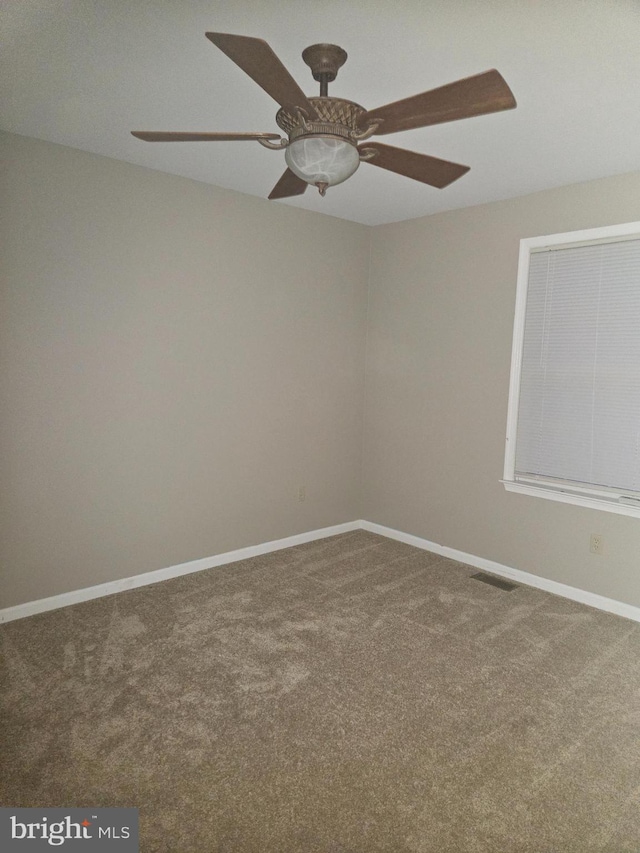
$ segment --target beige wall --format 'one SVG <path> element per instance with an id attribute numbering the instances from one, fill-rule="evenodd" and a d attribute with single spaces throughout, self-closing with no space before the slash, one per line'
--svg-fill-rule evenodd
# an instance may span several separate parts
<path id="1" fill-rule="evenodd" d="M 640 219 L 640 174 L 622 176 L 374 229 L 264 201 L 37 140 L 2 134 L 0 215 L 2 294 L 0 313 L 1 603 L 3 607 L 362 517 L 467 552 L 640 606 L 640 520 L 504 492 L 501 484 L 519 238 Z M 368 275 L 370 279 L 363 487 L 361 491 L 364 369 Z M 604 536 L 604 556 L 587 551 L 590 532 Z M 298 502 L 298 486 L 306 485 L 307 501 Z"/>
<path id="2" fill-rule="evenodd" d="M 368 228 L 32 139 L 2 134 L 0 203 L 2 264 L 0 415 L 2 518 L 0 525 L 3 607 L 354 519 L 359 517 L 366 298 L 370 235 Z M 307 501 L 298 502 L 298 486 L 306 485 Z"/>
<path id="3" fill-rule="evenodd" d="M 640 520 L 506 492 L 498 481 L 502 475 L 519 238 L 640 220 L 640 174 L 634 173 L 421 219 L 375 228 L 372 243 L 365 426 L 363 517 L 437 543 L 639 606 L 640 602 Z M 589 554 L 589 533 L 600 533 L 604 539 L 604 555 Z"/>

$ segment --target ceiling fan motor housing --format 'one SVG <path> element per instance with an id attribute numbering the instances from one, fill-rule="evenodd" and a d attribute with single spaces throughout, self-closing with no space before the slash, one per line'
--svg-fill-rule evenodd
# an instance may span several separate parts
<path id="1" fill-rule="evenodd" d="M 329 97 L 311 97 L 309 100 L 318 114 L 319 121 L 309 120 L 305 115 L 303 110 L 282 107 L 276 115 L 276 121 L 279 127 L 286 132 L 291 141 L 305 135 L 312 135 L 325 134 L 339 137 L 352 141 L 361 134 L 360 119 L 366 111 L 363 107 L 356 103 L 351 101 Z"/>

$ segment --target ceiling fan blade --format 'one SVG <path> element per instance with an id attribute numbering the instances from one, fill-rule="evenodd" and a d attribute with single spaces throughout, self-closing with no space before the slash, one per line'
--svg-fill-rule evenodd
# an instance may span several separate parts
<path id="1" fill-rule="evenodd" d="M 133 136 L 144 141 L 153 142 L 173 142 L 196 141 L 235 141 L 265 139 L 280 139 L 279 134 L 271 133 L 243 133 L 245 132 L 236 133 L 214 132 L 210 133 L 188 132 L 163 132 L 131 131 Z"/>
<path id="2" fill-rule="evenodd" d="M 382 123 L 375 133 L 378 135 L 413 129 L 514 108 L 517 104 L 510 89 L 498 71 L 494 69 L 483 73 L 462 79 L 433 90 L 404 99 L 367 112 L 360 121 L 363 125 L 376 119 L 381 119 Z"/>
<path id="3" fill-rule="evenodd" d="M 468 172 L 470 167 L 411 151 L 376 142 L 367 142 L 358 149 L 365 154 L 372 148 L 377 153 L 372 158 L 365 161 L 371 164 L 438 188 L 444 188 Z"/>
<path id="4" fill-rule="evenodd" d="M 303 107 L 312 119 L 319 119 L 316 111 L 306 96 L 268 44 L 263 39 L 221 33 L 207 32 L 206 36 L 274 99 L 278 103 L 284 107 Z"/>
<path id="5" fill-rule="evenodd" d="M 267 198 L 271 200 L 289 197 L 303 194 L 307 188 L 308 184 L 297 176 L 288 168 L 283 174 Z"/>

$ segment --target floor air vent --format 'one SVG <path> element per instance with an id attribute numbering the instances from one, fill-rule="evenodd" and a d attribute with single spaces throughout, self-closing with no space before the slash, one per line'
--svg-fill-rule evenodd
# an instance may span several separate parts
<path id="1" fill-rule="evenodd" d="M 517 587 L 517 584 L 513 583 L 483 572 L 479 572 L 471 576 L 471 578 L 493 586 L 506 591 L 511 591 Z"/>

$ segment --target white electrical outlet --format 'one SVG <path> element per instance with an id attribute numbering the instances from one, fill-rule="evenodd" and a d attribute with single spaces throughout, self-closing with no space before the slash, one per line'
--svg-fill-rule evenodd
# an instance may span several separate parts
<path id="1" fill-rule="evenodd" d="M 590 545 L 589 549 L 591 553 L 599 555 L 603 554 L 603 537 L 599 534 L 591 534 L 590 539 Z"/>
<path id="2" fill-rule="evenodd" d="M 298 499 L 301 503 L 302 502 L 306 500 L 306 490 L 305 486 L 300 486 L 298 492 Z"/>

